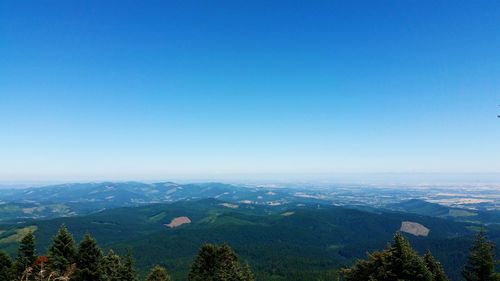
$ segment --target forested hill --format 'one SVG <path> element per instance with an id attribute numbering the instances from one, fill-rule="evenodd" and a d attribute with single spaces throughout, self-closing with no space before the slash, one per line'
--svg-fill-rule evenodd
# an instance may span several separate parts
<path id="1" fill-rule="evenodd" d="M 468 250 L 475 225 L 408 213 L 388 212 L 367 212 L 348 208 L 314 204 L 292 204 L 277 206 L 265 206 L 229 203 L 213 199 L 197 201 L 155 204 L 145 206 L 113 209 L 85 216 L 31 221 L 21 225 L 3 225 L 0 240 L 0 247 L 14 256 L 20 234 L 29 229 L 34 230 L 38 248 L 46 252 L 55 232 L 64 223 L 78 240 L 86 233 L 91 233 L 106 250 L 112 248 L 120 254 L 131 248 L 140 272 L 144 274 L 152 264 L 163 264 L 176 280 L 183 280 L 191 262 L 200 245 L 207 242 L 216 243 L 229 243 L 243 259 L 250 263 L 258 280 L 315 280 L 340 267 L 352 264 L 356 258 L 362 258 L 367 251 L 383 248 L 392 238 L 393 234 L 401 228 L 402 222 L 415 222 L 430 230 L 426 236 L 405 235 L 421 253 L 428 247 L 442 263 L 447 273 L 456 281 Z M 492 235 L 496 233 L 494 229 L 490 229 Z"/>

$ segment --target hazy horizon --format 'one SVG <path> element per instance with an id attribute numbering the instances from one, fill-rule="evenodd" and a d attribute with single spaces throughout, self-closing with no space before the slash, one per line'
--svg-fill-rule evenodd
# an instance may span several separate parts
<path id="1" fill-rule="evenodd" d="M 0 180 L 0 188 L 13 187 L 33 187 L 57 184 L 76 183 L 121 182 L 141 182 L 148 183 L 167 182 L 186 183 L 219 182 L 233 184 L 257 184 L 269 185 L 276 184 L 311 185 L 315 186 L 328 185 L 339 185 L 352 186 L 360 185 L 371 186 L 375 185 L 385 187 L 397 186 L 402 187 L 412 186 L 416 187 L 421 186 L 437 187 L 470 186 L 487 186 L 500 187 L 500 173 L 466 174 L 422 173 L 416 173 L 412 174 L 404 173 L 367 173 L 363 174 L 254 174 L 198 176 L 199 177 L 187 176 L 177 176 L 150 178 L 88 178 L 82 177 L 76 178 L 48 179 L 42 180 L 38 179 L 24 180 L 20 179 L 10 180 Z"/>

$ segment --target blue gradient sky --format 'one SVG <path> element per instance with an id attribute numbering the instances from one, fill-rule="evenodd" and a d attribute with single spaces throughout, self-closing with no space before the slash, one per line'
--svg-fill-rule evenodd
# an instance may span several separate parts
<path id="1" fill-rule="evenodd" d="M 359 173 L 500 173 L 500 101 L 500 1 L 399 1 L 107 1 L 33 1 L 7 0 L 0 3 L 0 180 L 150 179 L 229 176 L 234 175 Z"/>

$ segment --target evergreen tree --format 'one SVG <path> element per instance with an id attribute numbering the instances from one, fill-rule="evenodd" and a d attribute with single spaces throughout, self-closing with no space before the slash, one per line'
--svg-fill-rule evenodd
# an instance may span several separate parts
<path id="1" fill-rule="evenodd" d="M 0 252 L 0 280 L 10 280 L 14 279 L 12 275 L 13 275 L 12 268 L 13 264 L 12 261 L 9 256 L 5 253 L 1 251 Z"/>
<path id="2" fill-rule="evenodd" d="M 427 268 L 428 268 L 432 275 L 434 281 L 449 281 L 440 263 L 437 261 L 435 259 L 430 251 L 427 251 L 424 256 L 424 260 Z"/>
<path id="3" fill-rule="evenodd" d="M 385 258 L 388 254 L 385 252 L 376 252 L 372 253 L 368 253 L 367 260 L 357 260 L 353 267 L 348 269 L 342 269 L 341 271 L 346 281 L 352 281 L 365 280 L 376 281 L 383 280 L 386 263 Z M 381 276 L 378 276 L 377 273 L 380 273 Z"/>
<path id="4" fill-rule="evenodd" d="M 124 259 L 122 267 L 121 266 L 120 279 L 122 281 L 137 281 L 138 279 L 138 275 L 135 269 L 132 255 L 130 251 L 128 251 Z"/>
<path id="5" fill-rule="evenodd" d="M 387 273 L 397 279 L 412 280 L 432 281 L 432 274 L 427 268 L 424 261 L 411 247 L 408 241 L 404 238 L 402 234 L 398 232 L 395 236 L 393 245 L 389 249 L 389 255 L 387 260 L 391 266 L 391 271 Z"/>
<path id="6" fill-rule="evenodd" d="M 433 277 L 431 272 L 426 266 L 424 261 L 411 247 L 408 241 L 399 233 L 397 233 L 392 244 L 387 247 L 383 252 L 376 252 L 368 255 L 368 259 L 356 262 L 353 268 L 342 270 L 344 276 L 347 281 L 357 281 L 361 280 L 382 281 L 407 280 L 418 281 L 433 281 Z"/>
<path id="7" fill-rule="evenodd" d="M 241 270 L 241 280 L 244 281 L 254 281 L 255 279 L 250 267 L 251 266 L 247 263 L 245 263 Z"/>
<path id="8" fill-rule="evenodd" d="M 165 268 L 162 267 L 157 265 L 153 268 L 152 268 L 145 281 L 171 281 L 171 279 L 167 272 Z"/>
<path id="9" fill-rule="evenodd" d="M 487 281 L 500 280 L 499 276 L 495 271 L 494 246 L 491 242 L 487 240 L 486 235 L 484 229 L 480 229 L 482 230 L 477 234 L 473 243 L 471 247 L 470 252 L 467 263 L 462 272 L 462 275 L 466 281 Z"/>
<path id="10" fill-rule="evenodd" d="M 96 240 L 88 234 L 86 234 L 81 242 L 80 242 L 77 255 L 77 270 L 75 278 L 76 281 L 99 281 L 103 280 L 102 275 L 102 270 L 101 265 L 103 257 L 102 258 L 102 253 L 97 244 Z"/>
<path id="11" fill-rule="evenodd" d="M 33 234 L 30 230 L 22 239 L 18 248 L 18 252 L 14 266 L 18 276 L 22 275 L 26 268 L 33 266 L 36 259 L 35 243 L 35 239 Z"/>
<path id="12" fill-rule="evenodd" d="M 55 271 L 61 274 L 65 272 L 70 266 L 72 264 L 76 262 L 77 249 L 74 240 L 72 236 L 64 225 L 62 225 L 59 230 L 57 234 L 53 237 L 53 242 L 48 251 L 49 266 L 50 270 Z"/>
<path id="13" fill-rule="evenodd" d="M 121 258 L 116 254 L 115 254 L 113 250 L 109 250 L 108 254 L 103 258 L 102 266 L 103 274 L 103 280 L 108 281 L 121 281 L 122 266 L 121 262 Z"/>
<path id="14" fill-rule="evenodd" d="M 191 281 L 242 281 L 253 280 L 253 276 L 245 270 L 242 270 L 241 266 L 235 253 L 228 245 L 218 246 L 210 244 L 206 244 L 201 247 L 197 256 L 191 268 L 188 278 Z"/>

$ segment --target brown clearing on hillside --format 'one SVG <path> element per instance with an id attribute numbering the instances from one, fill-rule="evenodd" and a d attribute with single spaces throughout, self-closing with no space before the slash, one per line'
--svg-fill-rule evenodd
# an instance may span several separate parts
<path id="1" fill-rule="evenodd" d="M 172 219 L 170 223 L 168 224 L 166 224 L 164 225 L 170 228 L 173 228 L 178 227 L 184 224 L 188 224 L 192 222 L 191 221 L 188 217 L 182 216 L 183 217 L 179 217 Z"/>
<path id="2" fill-rule="evenodd" d="M 424 226 L 418 223 L 414 222 L 407 221 L 403 221 L 401 225 L 400 231 L 408 233 L 417 236 L 422 236 L 427 237 L 430 231 L 430 230 Z"/>

